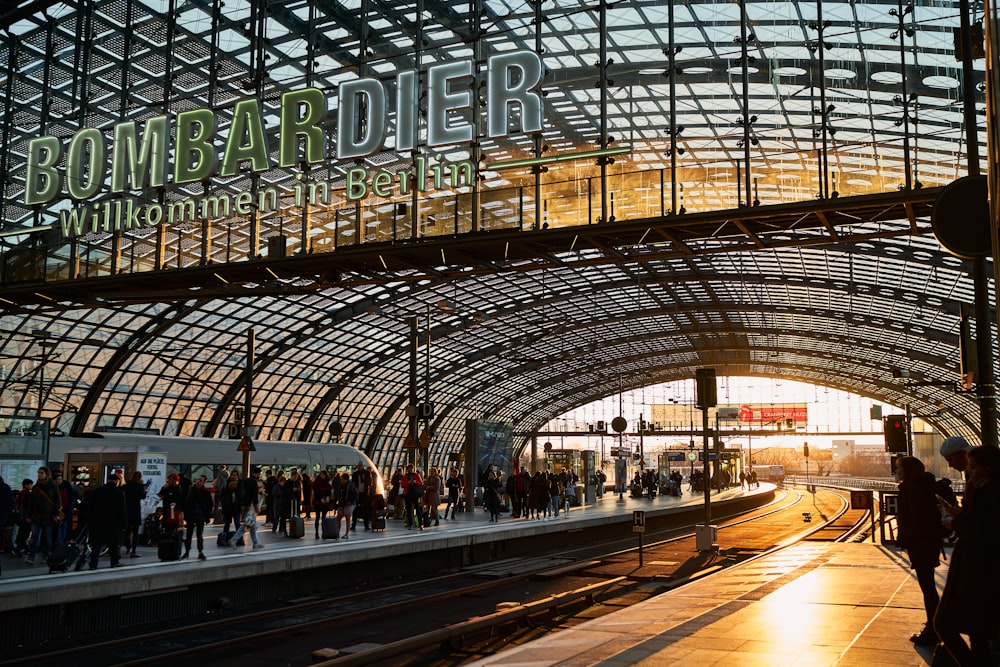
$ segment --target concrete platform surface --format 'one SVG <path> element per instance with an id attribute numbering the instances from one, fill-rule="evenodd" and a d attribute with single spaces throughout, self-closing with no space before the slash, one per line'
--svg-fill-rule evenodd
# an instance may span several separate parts
<path id="1" fill-rule="evenodd" d="M 691 667 L 719 665 L 744 667 L 786 665 L 798 667 L 853 666 L 865 667 L 930 665 L 933 649 L 915 647 L 908 638 L 922 628 L 925 619 L 919 587 L 904 556 L 892 548 L 870 543 L 808 543 L 794 546 L 698 580 L 628 608 L 578 625 L 474 663 L 480 667 L 586 667 L 598 665 L 610 667 L 676 665 Z M 936 570 L 939 589 L 946 578 L 945 565 Z"/>

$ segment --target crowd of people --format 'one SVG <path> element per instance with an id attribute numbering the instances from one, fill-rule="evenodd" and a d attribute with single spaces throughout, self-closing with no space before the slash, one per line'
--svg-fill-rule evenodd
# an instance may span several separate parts
<path id="1" fill-rule="evenodd" d="M 960 503 L 945 479 L 936 479 L 915 456 L 902 456 L 896 462 L 896 474 L 899 481 L 898 524 L 897 544 L 905 549 L 921 590 L 926 621 L 922 630 L 911 637 L 914 644 L 939 647 L 933 663 L 975 667 L 997 664 L 992 646 L 1000 637 L 1000 607 L 996 604 L 1000 591 L 1000 580 L 994 563 L 1000 542 L 1000 448 L 984 446 L 973 447 L 961 435 L 944 439 L 940 452 L 950 466 L 964 475 L 967 489 Z M 933 571 L 940 564 L 945 540 L 954 541 L 954 546 L 943 591 L 939 596 Z"/>
<path id="2" fill-rule="evenodd" d="M 139 471 L 130 473 L 127 482 L 121 472 L 112 472 L 103 484 L 85 491 L 63 479 L 60 471 L 39 468 L 36 480 L 25 479 L 16 493 L 0 480 L 0 522 L 12 526 L 10 551 L 32 566 L 40 557 L 47 562 L 56 546 L 74 541 L 86 547 L 87 562 L 96 569 L 100 553 L 109 553 L 111 567 L 121 567 L 121 558 L 140 558 L 138 546 L 176 543 L 176 559 L 207 559 L 205 528 L 211 524 L 222 528 L 216 539 L 217 546 L 235 548 L 251 544 L 253 549 L 264 548 L 257 535 L 259 517 L 263 517 L 263 528 L 287 537 L 305 537 L 297 532 L 311 519 L 314 539 L 348 539 L 354 530 L 384 530 L 386 518 L 401 520 L 407 529 L 423 530 L 455 517 L 466 508 L 467 479 L 456 467 L 418 471 L 414 465 L 397 468 L 391 476 L 385 497 L 380 492 L 377 472 L 361 463 L 351 473 L 320 470 L 314 476 L 298 469 L 252 467 L 249 477 L 220 465 L 214 480 L 202 475 L 192 478 L 171 472 L 160 490 L 152 490 Z M 524 468 L 508 474 L 490 465 L 478 479 L 477 502 L 495 523 L 506 513 L 513 519 L 548 520 L 567 515 L 569 508 L 582 503 L 583 488 L 579 476 L 572 470 L 530 472 Z M 637 473 L 637 487 L 646 490 L 660 486 L 657 473 L 647 469 L 645 476 Z M 607 478 L 599 469 L 589 479 L 601 498 Z M 142 507 L 148 496 L 156 494 L 156 510 L 144 517 Z M 675 472 L 665 483 L 680 495 L 681 475 Z M 172 561 L 170 544 L 159 556 Z"/>

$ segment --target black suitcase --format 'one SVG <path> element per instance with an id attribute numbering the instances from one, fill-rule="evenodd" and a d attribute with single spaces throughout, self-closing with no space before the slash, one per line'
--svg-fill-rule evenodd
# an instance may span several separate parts
<path id="1" fill-rule="evenodd" d="M 230 546 L 230 541 L 236 531 L 227 531 L 223 530 L 218 536 L 217 541 L 217 546 L 222 547 L 226 547 Z"/>
<path id="2" fill-rule="evenodd" d="M 75 565 L 81 554 L 81 548 L 74 542 L 68 541 L 56 545 L 46 562 L 49 567 L 49 573 L 58 573 L 65 572 Z"/>
<path id="3" fill-rule="evenodd" d="M 288 537 L 296 539 L 305 537 L 305 527 L 303 518 L 299 516 L 293 516 L 288 519 Z"/>
<path id="4" fill-rule="evenodd" d="M 161 537 L 158 543 L 158 556 L 161 561 L 176 561 L 180 559 L 181 551 L 181 541 L 178 535 Z"/>
<path id="5" fill-rule="evenodd" d="M 337 517 L 327 517 L 323 519 L 321 524 L 322 528 L 322 540 L 334 539 L 333 540 L 339 539 L 339 532 L 340 522 Z"/>
<path id="6" fill-rule="evenodd" d="M 385 513 L 377 513 L 372 517 L 371 522 L 372 530 L 377 531 L 384 532 L 386 528 L 386 517 Z"/>

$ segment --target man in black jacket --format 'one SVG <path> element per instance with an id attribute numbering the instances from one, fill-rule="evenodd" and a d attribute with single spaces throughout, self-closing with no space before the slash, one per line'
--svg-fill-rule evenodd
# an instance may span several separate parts
<path id="1" fill-rule="evenodd" d="M 207 477 L 201 474 L 194 482 L 190 488 L 183 507 L 184 515 L 186 520 L 185 549 L 182 559 L 189 557 L 193 537 L 197 536 L 198 556 L 199 560 L 207 560 L 204 551 L 204 539 L 203 534 L 205 523 L 211 519 L 213 508 L 213 497 L 206 487 Z"/>
<path id="2" fill-rule="evenodd" d="M 87 497 L 89 524 L 89 541 L 91 546 L 90 565 L 91 570 L 97 569 L 99 556 L 104 545 L 108 547 L 112 569 L 121 566 L 119 549 L 122 535 L 127 526 L 127 517 L 124 494 L 119 487 L 122 481 L 117 472 L 113 472 L 108 475 L 106 484 L 90 492 Z"/>

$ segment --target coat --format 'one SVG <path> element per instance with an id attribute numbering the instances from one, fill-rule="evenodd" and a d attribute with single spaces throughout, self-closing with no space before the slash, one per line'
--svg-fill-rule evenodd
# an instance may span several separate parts
<path id="1" fill-rule="evenodd" d="M 207 487 L 200 488 L 196 485 L 192 485 L 185 500 L 183 508 L 185 520 L 193 523 L 199 521 L 203 523 L 210 521 L 212 517 L 213 507 L 213 498 Z"/>
<path id="2" fill-rule="evenodd" d="M 125 483 L 123 489 L 126 505 L 126 509 L 128 525 L 136 527 L 142 525 L 141 506 L 142 500 L 147 497 L 147 491 L 145 485 L 141 482 L 130 482 Z"/>
<path id="3" fill-rule="evenodd" d="M 907 550 L 912 568 L 933 568 L 938 566 L 944 532 L 933 488 L 934 476 L 929 473 L 924 473 L 915 480 L 902 482 L 899 486 L 900 493 L 897 519 L 898 525 L 898 534 L 897 543 Z"/>
<path id="4" fill-rule="evenodd" d="M 36 483 L 28 497 L 28 506 L 27 515 L 32 524 L 41 526 L 55 524 L 54 515 L 61 506 L 61 500 L 57 485 L 51 479 L 47 479 L 43 482 Z"/>
<path id="5" fill-rule="evenodd" d="M 128 525 L 125 503 L 125 496 L 121 489 L 114 483 L 107 483 L 91 491 L 87 498 L 89 518 L 89 541 L 92 546 L 109 545 L 115 547 L 119 545 L 122 533 Z"/>
<path id="6" fill-rule="evenodd" d="M 441 478 L 437 475 L 428 475 L 426 480 L 425 491 L 423 497 L 423 503 L 426 507 L 435 508 L 441 503 L 440 496 Z"/>
<path id="7" fill-rule="evenodd" d="M 958 537 L 949 566 L 947 579 L 937 612 L 938 617 L 946 617 L 960 632 L 995 638 L 1000 627 L 1000 580 L 996 575 L 996 555 L 1000 546 L 1000 488 L 991 482 L 976 487 L 966 494 L 966 506 L 962 513 L 958 530 Z"/>

